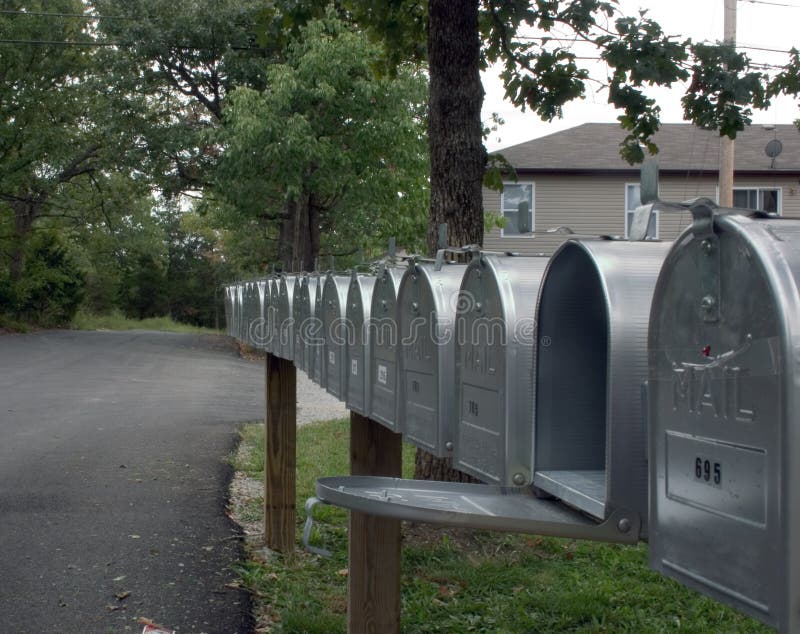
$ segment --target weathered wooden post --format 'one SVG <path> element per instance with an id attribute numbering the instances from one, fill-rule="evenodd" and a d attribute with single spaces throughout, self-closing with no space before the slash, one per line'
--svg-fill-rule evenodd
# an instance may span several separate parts
<path id="1" fill-rule="evenodd" d="M 265 366 L 265 389 L 266 409 L 265 432 L 265 481 L 264 522 L 265 544 L 268 548 L 281 552 L 291 552 L 295 546 L 296 512 L 296 369 L 293 362 L 267 352 Z"/>
<path id="2" fill-rule="evenodd" d="M 401 521 L 351 511 L 349 522 L 348 632 L 352 634 L 371 633 L 391 634 L 400 632 L 400 577 Z M 356 412 L 350 412 L 350 458 L 351 476 L 366 475 L 401 477 L 402 459 L 402 436 Z"/>

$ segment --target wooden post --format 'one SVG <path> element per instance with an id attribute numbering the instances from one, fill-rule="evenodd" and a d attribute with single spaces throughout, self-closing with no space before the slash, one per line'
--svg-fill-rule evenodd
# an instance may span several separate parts
<path id="1" fill-rule="evenodd" d="M 390 634 L 400 633 L 400 521 L 352 512 L 349 521 L 349 576 L 348 599 L 348 633 L 353 634 L 371 633 Z M 350 440 L 351 475 L 402 476 L 402 436 L 363 416 L 351 411 Z"/>
<path id="2" fill-rule="evenodd" d="M 295 546 L 296 511 L 296 368 L 292 362 L 267 352 L 265 366 L 265 384 L 266 410 L 265 433 L 265 476 L 264 521 L 265 544 L 268 548 L 285 553 L 293 551 Z"/>

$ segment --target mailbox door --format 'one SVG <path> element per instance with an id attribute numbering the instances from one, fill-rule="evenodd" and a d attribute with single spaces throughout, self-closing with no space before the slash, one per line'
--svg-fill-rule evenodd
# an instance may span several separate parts
<path id="1" fill-rule="evenodd" d="M 327 275 L 323 291 L 323 325 L 325 332 L 325 348 L 324 357 L 326 381 L 326 388 L 329 393 L 341 400 L 345 400 L 347 375 L 345 370 L 346 354 L 346 326 L 345 311 L 350 278 L 346 276 L 336 275 Z"/>
<path id="2" fill-rule="evenodd" d="M 261 350 L 265 350 L 266 344 L 266 332 L 265 321 L 267 301 L 267 284 L 265 280 L 261 280 L 257 282 L 259 303 L 258 324 L 257 328 L 255 329 L 256 343 L 256 347 Z"/>
<path id="3" fill-rule="evenodd" d="M 321 329 L 320 325 L 315 313 L 318 288 L 318 276 L 310 276 L 306 279 L 305 290 L 308 307 L 308 315 L 306 320 L 302 326 L 302 334 L 304 341 L 304 349 L 306 369 L 308 375 L 313 381 L 316 370 L 316 359 L 320 341 Z"/>
<path id="4" fill-rule="evenodd" d="M 401 431 L 397 415 L 397 390 L 398 386 L 397 373 L 398 362 L 397 353 L 399 347 L 397 307 L 397 295 L 402 274 L 400 269 L 386 268 L 377 279 L 373 292 L 370 313 L 370 330 L 369 334 L 370 346 L 371 396 L 370 417 L 397 433 Z"/>
<path id="5" fill-rule="evenodd" d="M 346 407 L 364 416 L 369 416 L 369 380 L 370 374 L 369 359 L 369 333 L 370 309 L 372 294 L 375 283 L 375 278 L 355 275 L 351 281 L 348 291 L 346 317 L 347 327 L 347 349 L 346 372 L 348 373 L 346 397 Z"/>
<path id="6" fill-rule="evenodd" d="M 731 216 L 715 218 L 713 233 L 695 236 L 690 229 L 677 240 L 661 272 L 652 311 L 649 344 L 649 398 L 651 493 L 650 561 L 655 569 L 784 631 L 798 631 L 800 620 L 796 533 L 798 479 L 791 479 L 791 464 L 796 459 L 797 420 L 787 408 L 799 388 L 785 381 L 787 325 L 798 320 L 797 286 L 787 262 L 798 265 L 800 222 L 769 222 Z"/>
<path id="7" fill-rule="evenodd" d="M 293 357 L 295 365 L 298 369 L 306 371 L 305 342 L 302 331 L 306 319 L 309 313 L 308 302 L 307 279 L 307 275 L 299 275 L 295 277 L 292 311 L 293 315 Z"/>
<path id="8" fill-rule="evenodd" d="M 451 456 L 455 432 L 456 403 L 455 398 L 454 339 L 455 311 L 459 289 L 465 265 L 445 265 L 441 271 L 435 271 L 433 265 L 428 263 L 411 264 L 401 282 L 398 297 L 398 312 L 400 341 L 399 362 L 398 416 L 406 440 L 440 457 Z"/>
<path id="9" fill-rule="evenodd" d="M 486 482 L 511 486 L 521 486 L 532 482 L 533 414 L 533 317 L 538 290 L 548 259 L 540 257 L 508 257 L 482 255 L 470 264 L 465 274 L 459 299 L 457 323 L 456 373 L 458 382 L 458 424 L 454 459 L 458 468 Z"/>
<path id="10" fill-rule="evenodd" d="M 280 291 L 279 281 L 274 278 L 269 280 L 270 300 L 267 322 L 268 339 L 267 350 L 273 354 L 277 355 L 279 351 L 279 317 L 278 319 Z"/>

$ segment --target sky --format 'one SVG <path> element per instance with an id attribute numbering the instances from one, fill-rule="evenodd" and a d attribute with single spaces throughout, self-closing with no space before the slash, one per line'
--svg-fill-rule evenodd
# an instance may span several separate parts
<path id="1" fill-rule="evenodd" d="M 504 99 L 504 90 L 495 69 L 488 69 L 482 77 L 486 94 L 482 116 L 487 122 L 495 112 L 506 122 L 486 140 L 487 150 L 492 151 L 588 122 L 615 122 L 619 112 L 608 105 L 606 91 L 597 92 L 596 85 L 589 83 L 586 98 L 565 105 L 563 118 L 550 123 L 541 121 L 535 113 L 523 112 Z M 787 51 L 793 46 L 800 48 L 800 0 L 739 0 L 737 7 L 737 44 L 742 46 L 775 49 Z M 638 10 L 646 8 L 649 17 L 659 23 L 667 34 L 695 40 L 717 41 L 723 38 L 724 0 L 620 0 L 621 9 L 628 15 L 635 15 Z M 800 118 L 799 101 L 793 98 L 779 97 L 767 111 L 754 111 L 753 122 L 758 125 L 788 123 Z M 677 85 L 671 89 L 657 89 L 648 91 L 662 109 L 662 121 L 666 123 L 682 122 L 680 100 L 686 89 Z M 788 54 L 745 49 L 753 62 L 782 65 L 788 60 Z M 604 63 L 588 61 L 592 76 L 602 81 L 608 74 Z M 589 44 L 579 45 L 576 49 L 577 55 L 596 56 L 597 52 Z"/>

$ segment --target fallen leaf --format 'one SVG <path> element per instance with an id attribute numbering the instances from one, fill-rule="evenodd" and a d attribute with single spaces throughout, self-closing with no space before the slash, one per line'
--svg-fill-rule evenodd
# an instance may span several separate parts
<path id="1" fill-rule="evenodd" d="M 132 534 L 128 536 L 133 539 L 140 539 L 140 535 Z"/>
<path id="2" fill-rule="evenodd" d="M 114 582 L 119 582 L 125 579 L 126 577 L 126 575 L 122 575 L 113 579 Z"/>
<path id="3" fill-rule="evenodd" d="M 119 605 L 112 605 L 110 604 L 106 606 L 106 609 L 110 612 L 112 612 L 126 609 L 125 606 Z"/>
<path id="4" fill-rule="evenodd" d="M 349 574 L 349 570 L 346 568 L 337 571 L 337 575 L 342 576 L 346 576 Z"/>
<path id="5" fill-rule="evenodd" d="M 115 597 L 120 601 L 121 601 L 127 598 L 132 593 L 129 591 L 123 591 L 115 594 Z"/>

